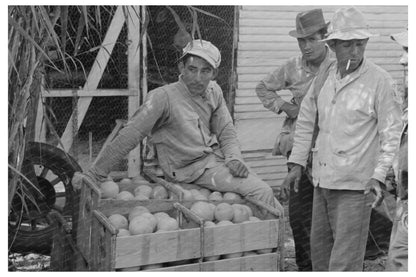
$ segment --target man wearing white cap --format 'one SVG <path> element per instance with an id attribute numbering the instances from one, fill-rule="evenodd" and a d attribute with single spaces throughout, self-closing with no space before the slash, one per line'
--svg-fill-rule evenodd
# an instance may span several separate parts
<path id="1" fill-rule="evenodd" d="M 301 55 L 289 59 L 281 66 L 266 76 L 256 87 L 256 92 L 264 107 L 277 114 L 284 112 L 286 117 L 272 152 L 273 155 L 282 155 L 288 158 L 292 149 L 296 120 L 302 100 L 316 75 L 321 67 L 327 67 L 333 59 L 330 55 L 330 50 L 322 40 L 326 35 L 328 23 L 324 19 L 322 9 L 313 9 L 296 14 L 296 29 L 289 32 L 290 36 L 297 39 Z M 312 265 L 310 255 L 310 234 L 312 215 L 313 187 L 310 170 L 306 170 L 299 181 L 302 184 L 299 191 L 294 191 L 292 186 L 281 186 L 281 195 L 285 196 L 289 195 L 289 219 L 295 244 L 296 262 L 299 271 L 312 271 Z M 283 90 L 290 90 L 293 96 L 290 102 L 285 101 L 278 93 Z"/>
<path id="2" fill-rule="evenodd" d="M 149 92 L 145 101 L 115 139 L 103 150 L 103 154 L 89 170 L 89 175 L 100 181 L 107 176 L 114 165 L 122 159 L 146 137 L 150 135 L 152 143 L 155 147 L 159 164 L 167 180 L 175 182 L 193 183 L 211 189 L 224 192 L 229 191 L 236 192 L 244 196 L 252 196 L 276 208 L 281 208 L 280 203 L 275 199 L 271 187 L 250 171 L 243 161 L 233 122 L 225 103 L 220 86 L 214 81 L 221 61 L 220 51 L 210 42 L 202 40 L 195 40 L 189 42 L 179 63 L 180 76 L 177 82 L 157 88 Z"/>
<path id="3" fill-rule="evenodd" d="M 404 86 L 403 113 L 403 125 L 399 151 L 396 157 L 397 162 L 394 167 L 397 184 L 397 196 L 396 209 L 391 236 L 388 254 L 388 258 L 386 264 L 386 271 L 408 271 L 408 123 L 407 112 L 408 100 L 407 95 L 408 91 L 407 82 L 407 76 L 405 76 Z M 400 64 L 407 67 L 408 63 L 408 30 L 391 36 L 392 39 L 402 46 L 404 52 L 400 60 Z"/>
<path id="4" fill-rule="evenodd" d="M 302 168 L 305 167 L 309 151 L 313 152 L 313 171 L 314 193 L 311 238 L 311 257 L 314 271 L 362 271 L 369 227 L 371 208 L 379 205 L 383 199 L 384 184 L 387 170 L 391 167 L 394 155 L 398 145 L 401 125 L 399 104 L 394 100 L 393 80 L 384 70 L 364 58 L 365 49 L 371 34 L 363 14 L 355 8 L 340 8 L 335 12 L 328 30 L 328 36 L 325 40 L 336 56 L 337 62 L 329 68 L 327 77 L 320 90 L 314 90 L 314 83 L 303 100 L 297 122 L 293 150 L 288 162 L 294 164 L 286 179 L 291 183 L 301 175 Z M 314 142 L 312 138 L 316 119 L 319 132 Z"/>

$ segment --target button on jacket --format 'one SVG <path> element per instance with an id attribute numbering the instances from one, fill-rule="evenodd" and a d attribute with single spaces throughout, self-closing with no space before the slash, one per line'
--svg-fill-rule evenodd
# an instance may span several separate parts
<path id="1" fill-rule="evenodd" d="M 328 77 L 319 94 L 317 104 L 313 95 L 314 83 L 303 101 L 298 118 L 293 149 L 289 161 L 305 166 L 310 148 L 317 107 L 319 116 L 319 132 L 313 153 L 313 175 L 314 185 L 330 189 L 364 190 L 367 183 L 371 177 L 384 183 L 387 171 L 391 165 L 398 146 L 401 128 L 400 107 L 394 97 L 391 77 L 380 67 L 365 59 L 359 69 L 341 79 L 337 71 L 336 63 L 331 66 Z"/>
<path id="2" fill-rule="evenodd" d="M 104 156 L 113 158 L 109 160 L 98 160 L 94 169 L 96 174 L 105 176 L 109 173 L 113 160 L 119 160 L 139 144 L 141 140 L 149 134 L 151 138 L 151 142 L 155 145 L 159 163 L 167 179 L 183 182 L 191 182 L 201 176 L 206 168 L 214 167 L 218 158 L 228 161 L 234 159 L 242 160 L 239 144 L 232 120 L 225 103 L 221 89 L 217 83 L 212 80 L 209 84 L 204 97 L 192 95 L 180 78 L 179 81 L 153 90 L 148 94 L 145 102 L 138 110 L 129 122 L 126 127 L 122 129 L 109 150 L 113 154 Z"/>

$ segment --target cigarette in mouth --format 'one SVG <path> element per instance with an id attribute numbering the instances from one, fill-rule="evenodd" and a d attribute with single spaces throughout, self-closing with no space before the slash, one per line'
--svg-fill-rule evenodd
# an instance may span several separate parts
<path id="1" fill-rule="evenodd" d="M 349 69 L 351 60 L 349 59 L 347 63 L 346 70 L 347 72 L 348 70 Z"/>

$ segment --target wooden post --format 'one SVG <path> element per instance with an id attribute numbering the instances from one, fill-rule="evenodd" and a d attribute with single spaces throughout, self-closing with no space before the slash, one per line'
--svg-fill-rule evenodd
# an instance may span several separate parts
<path id="1" fill-rule="evenodd" d="M 134 96 L 129 96 L 128 105 L 128 118 L 130 119 L 138 108 L 140 104 L 140 64 L 141 60 L 140 53 L 140 29 L 140 15 L 140 6 L 130 6 L 127 8 L 128 14 L 128 19 L 127 24 L 129 45 L 128 46 L 128 86 L 129 90 L 134 90 L 138 93 Z M 134 177 L 140 174 L 141 161 L 140 144 L 128 154 L 128 177 Z"/>
<path id="2" fill-rule="evenodd" d="M 125 21 L 125 19 L 122 6 L 118 6 L 100 49 L 97 55 L 97 57 L 91 69 L 86 82 L 82 90 L 95 90 L 97 87 L 104 71 L 116 42 Z M 77 126 L 73 126 L 74 113 L 69 120 L 65 130 L 61 138 L 62 143 L 65 151 L 68 152 L 72 145 L 73 141 L 73 128 L 78 129 L 82 123 L 93 97 L 83 97 L 78 100 L 78 111 Z"/>

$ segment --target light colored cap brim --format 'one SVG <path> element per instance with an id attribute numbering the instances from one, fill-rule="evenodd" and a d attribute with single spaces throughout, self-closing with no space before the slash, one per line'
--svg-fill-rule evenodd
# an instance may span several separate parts
<path id="1" fill-rule="evenodd" d="M 182 58 L 188 54 L 194 55 L 200 57 L 210 64 L 215 70 L 217 67 L 216 62 L 208 55 L 205 52 L 197 50 L 189 50 L 183 54 L 181 58 Z"/>
<path id="2" fill-rule="evenodd" d="M 327 41 L 335 39 L 344 40 L 364 39 L 366 39 L 372 37 L 379 36 L 379 34 L 373 34 L 366 30 L 362 29 L 354 29 L 356 30 L 351 30 L 343 32 L 339 31 L 335 32 L 329 34 L 327 38 L 326 38 L 321 41 Z"/>
<path id="3" fill-rule="evenodd" d="M 400 33 L 391 35 L 391 39 L 395 40 L 397 43 L 404 47 L 408 47 L 408 31 Z"/>

